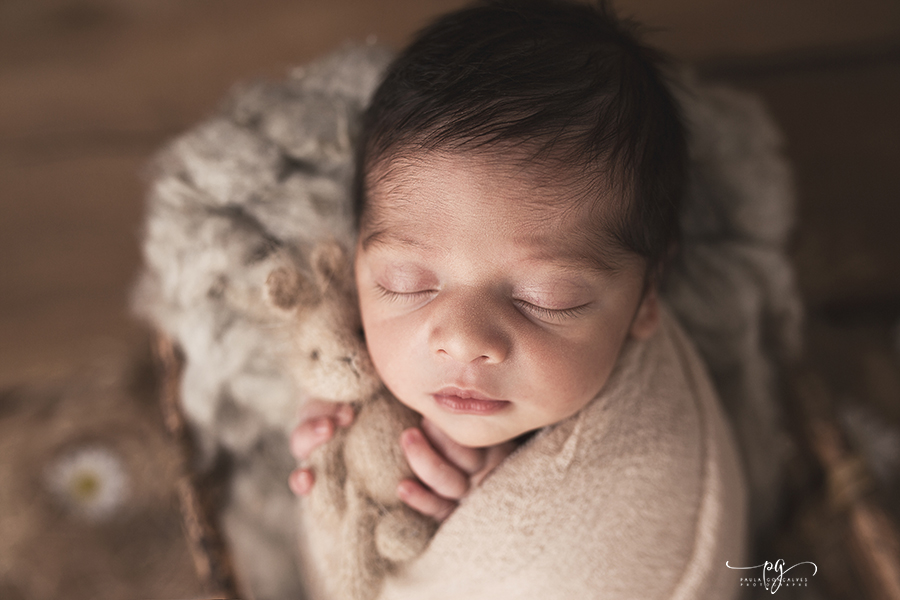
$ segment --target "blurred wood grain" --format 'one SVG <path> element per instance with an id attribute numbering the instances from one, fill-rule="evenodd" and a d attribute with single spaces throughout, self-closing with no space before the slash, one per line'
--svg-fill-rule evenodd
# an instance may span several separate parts
<path id="1" fill-rule="evenodd" d="M 53 373 L 106 339 L 130 339 L 141 330 L 127 315 L 127 294 L 140 262 L 138 249 L 142 209 L 141 170 L 157 147 L 207 114 L 235 81 L 258 77 L 281 78 L 289 67 L 307 61 L 349 39 L 360 40 L 372 35 L 395 47 L 433 16 L 463 3 L 457 0 L 312 0 L 304 2 L 285 0 L 7 0 L 0 4 L 0 385 Z M 762 93 L 787 134 L 790 153 L 797 166 L 801 206 L 796 252 L 803 289 L 814 303 L 838 300 L 894 302 L 900 295 L 900 247 L 893 232 L 899 222 L 896 199 L 900 194 L 899 137 L 900 60 L 875 60 L 900 46 L 900 4 L 893 0 L 864 0 L 855 4 L 830 0 L 681 0 L 619 0 L 617 7 L 650 25 L 650 38 L 680 58 L 714 67 L 716 77 Z M 777 68 L 795 56 L 843 56 L 849 54 L 873 58 L 861 67 L 821 66 L 784 71 Z"/>
<path id="2" fill-rule="evenodd" d="M 141 172 L 159 145 L 209 114 L 234 82 L 256 78 L 281 78 L 291 66 L 306 62 L 346 41 L 373 36 L 396 48 L 432 17 L 464 3 L 460 0 L 0 0 L 0 388 L 54 378 L 83 364 L 86 356 L 146 343 L 147 332 L 128 315 L 128 293 L 139 267 L 144 184 Z M 870 404 L 897 423 L 900 419 L 900 363 L 885 324 L 900 320 L 900 103 L 900 1 L 889 0 L 613 0 L 616 7 L 648 25 L 649 39 L 683 60 L 697 64 L 704 76 L 760 94 L 784 131 L 797 176 L 799 215 L 792 251 L 805 300 L 813 315 L 839 316 L 810 330 L 810 353 L 838 394 Z M 180 575 L 165 585 L 193 596 L 200 590 L 187 565 L 187 546 L 175 545 L 177 552 L 165 552 Z M 51 423 L 96 422 L 97 400 L 87 396 L 77 412 L 52 414 Z M 158 511 L 171 523 L 175 506 L 161 506 Z M 83 575 L 94 586 L 108 575 Z M 0 580 L 0 597 L 12 596 Z M 900 484 L 894 485 L 892 498 L 900 497 Z"/>

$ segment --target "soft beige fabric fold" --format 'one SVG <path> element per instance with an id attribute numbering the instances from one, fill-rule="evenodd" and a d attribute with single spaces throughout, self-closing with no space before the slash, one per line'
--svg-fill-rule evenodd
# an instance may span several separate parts
<path id="1" fill-rule="evenodd" d="M 381 600 L 502 599 L 537 600 L 600 598 L 608 600 L 701 599 L 728 600 L 740 592 L 736 576 L 724 563 L 743 565 L 745 556 L 746 518 L 745 484 L 731 432 L 703 366 L 689 340 L 667 310 L 663 309 L 661 328 L 648 341 L 627 343 L 609 382 L 599 396 L 575 416 L 539 432 L 496 469 L 441 526 L 427 551 L 415 562 L 386 581 Z"/>

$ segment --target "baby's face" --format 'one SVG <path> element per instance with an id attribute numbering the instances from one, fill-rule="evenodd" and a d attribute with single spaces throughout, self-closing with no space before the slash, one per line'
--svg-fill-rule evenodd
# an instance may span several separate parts
<path id="1" fill-rule="evenodd" d="M 607 380 L 627 337 L 647 338 L 654 331 L 657 318 L 655 291 L 644 292 L 645 261 L 636 255 L 613 251 L 596 230 L 591 231 L 585 203 L 573 202 L 570 188 L 529 177 L 521 168 L 476 156 L 431 153 L 414 161 L 393 161 L 369 187 L 370 223 L 361 233 L 355 263 L 363 324 L 371 357 L 385 384 L 402 403 L 425 416 L 460 444 L 475 447 L 494 445 L 571 416 L 597 395 Z M 615 269 L 598 266 L 606 247 Z"/>

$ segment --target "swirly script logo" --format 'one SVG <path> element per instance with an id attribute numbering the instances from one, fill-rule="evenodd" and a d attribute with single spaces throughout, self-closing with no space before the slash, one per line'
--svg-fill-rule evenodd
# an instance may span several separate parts
<path id="1" fill-rule="evenodd" d="M 811 565 L 813 568 L 812 577 L 817 573 L 817 567 L 814 562 L 805 561 L 786 568 L 784 559 L 779 559 L 773 563 L 768 561 L 759 565 L 748 567 L 739 567 L 731 566 L 726 560 L 726 566 L 731 569 L 742 570 L 762 569 L 762 577 L 741 577 L 740 582 L 740 587 L 761 587 L 773 594 L 783 586 L 790 587 L 807 587 L 809 578 L 795 576 L 785 577 L 788 572 L 801 565 Z"/>

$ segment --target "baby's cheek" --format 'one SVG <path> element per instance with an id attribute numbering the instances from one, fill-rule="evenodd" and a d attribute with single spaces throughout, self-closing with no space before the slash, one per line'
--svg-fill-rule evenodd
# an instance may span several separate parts
<path id="1" fill-rule="evenodd" d="M 398 397 L 404 396 L 410 386 L 410 373 L 415 372 L 415 367 L 411 361 L 407 337 L 403 335 L 403 331 L 387 323 L 373 322 L 366 329 L 367 343 L 375 368 L 385 385 Z"/>
<path id="2" fill-rule="evenodd" d="M 396 353 L 392 353 L 387 350 L 390 346 L 386 343 L 382 331 L 377 327 L 373 327 L 366 331 L 367 339 L 367 344 L 375 367 L 382 379 L 387 379 L 392 376 L 394 369 L 394 362 L 396 359 Z"/>
<path id="3" fill-rule="evenodd" d="M 558 347 L 543 356 L 535 366 L 542 373 L 543 387 L 551 397 L 557 399 L 553 408 L 558 413 L 572 414 L 578 411 L 598 393 L 608 378 L 615 361 L 615 349 L 596 345 L 576 345 L 574 346 Z"/>

